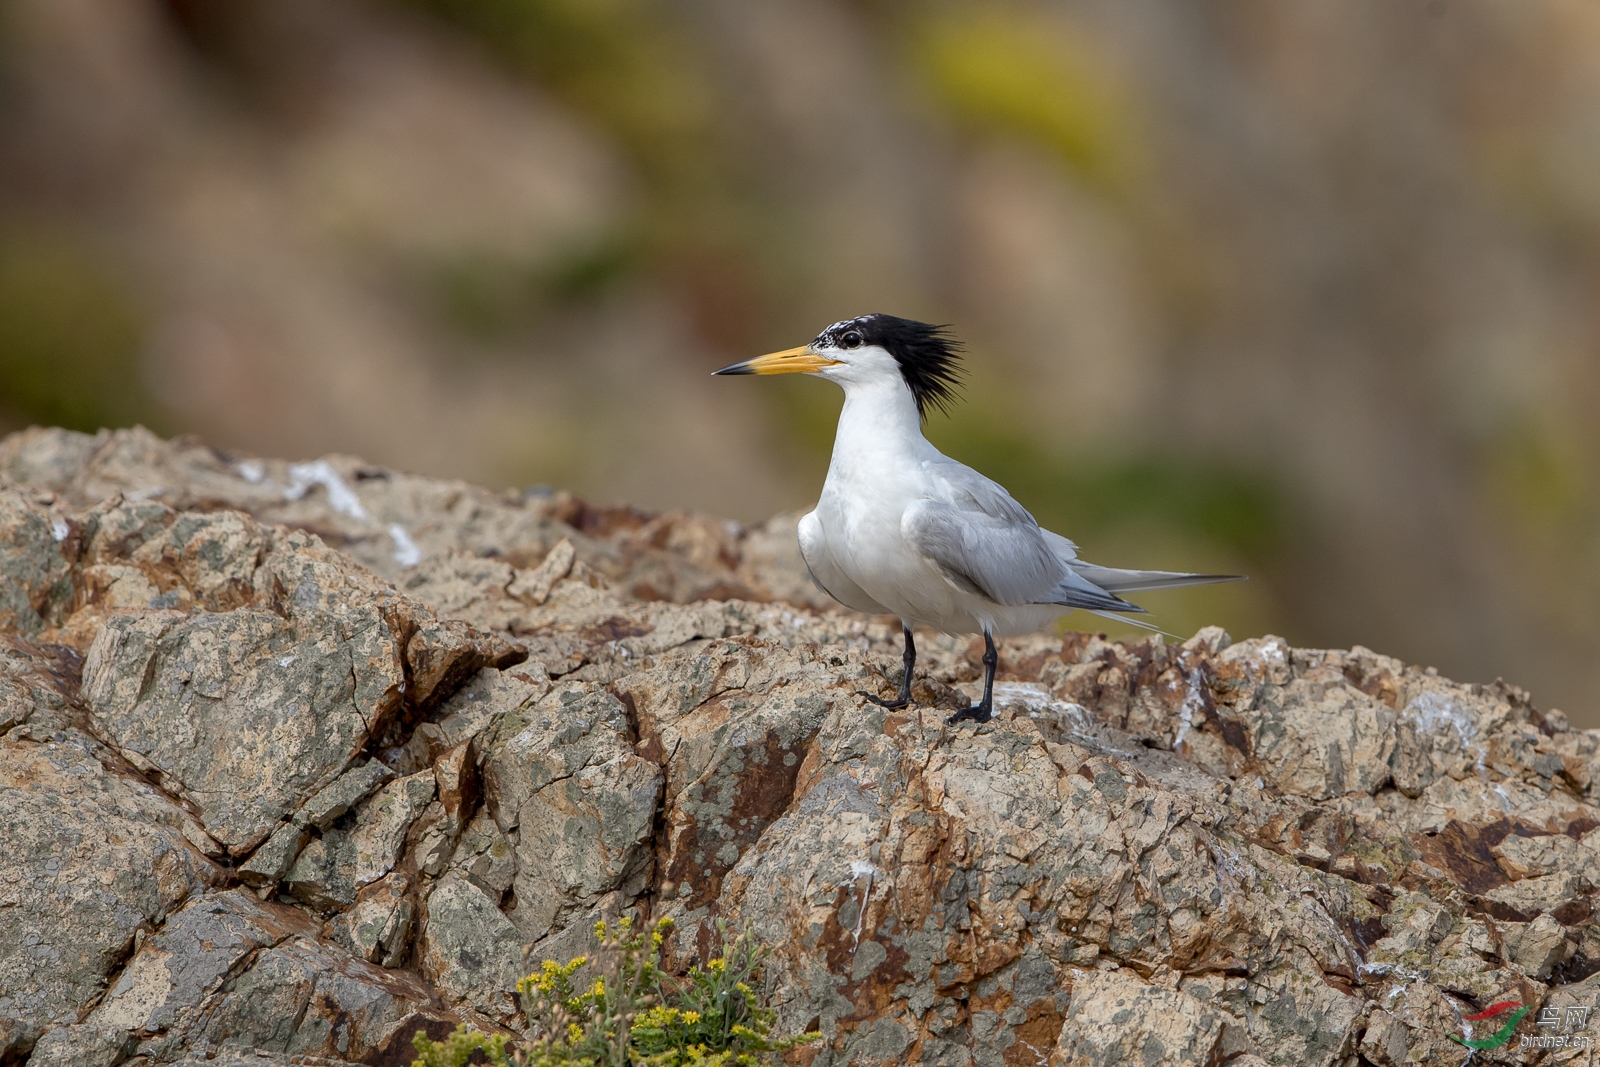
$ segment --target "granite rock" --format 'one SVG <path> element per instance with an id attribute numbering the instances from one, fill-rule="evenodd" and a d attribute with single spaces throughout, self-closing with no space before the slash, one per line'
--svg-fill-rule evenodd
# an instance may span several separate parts
<path id="1" fill-rule="evenodd" d="M 36 429 L 0 442 L 0 600 L 0 811 L 21 842 L 0 860 L 0 1059 L 101 1062 L 404 1062 L 414 1030 L 520 1027 L 511 990 L 540 959 L 586 953 L 596 918 L 673 916 L 666 964 L 683 968 L 744 926 L 771 950 L 761 980 L 783 1030 L 821 1029 L 807 1064 L 1459 1064 L 1477 1012 L 1503 1000 L 1559 1013 L 1596 1006 L 1600 976 L 1600 740 L 1508 683 L 1460 684 L 1367 650 L 1300 650 L 1273 636 L 1235 642 L 1213 628 L 1179 644 L 1043 634 L 1003 642 L 994 722 L 947 727 L 981 680 L 977 641 L 922 633 L 913 707 L 886 712 L 858 693 L 892 694 L 899 680 L 898 624 L 829 608 L 806 588 L 788 545 L 792 519 L 744 528 L 693 515 L 592 508 L 563 494 L 501 494 L 384 471 L 341 456 L 298 465 L 238 457 L 132 430 L 85 436 Z M 1514 1044 L 1479 1059 L 1508 1063 L 1527 1051 Z"/>
<path id="2" fill-rule="evenodd" d="M 613 579 L 635 598 L 674 601 L 737 597 L 824 606 L 828 600 L 811 585 L 794 545 L 796 516 L 785 516 L 751 527 L 681 511 L 654 516 L 628 507 L 597 508 L 566 493 L 543 490 L 497 493 L 463 483 L 417 477 L 337 455 L 300 463 L 225 454 L 190 439 L 164 441 L 140 427 L 85 435 L 55 428 L 32 428 L 0 441 L 0 476 L 34 493 L 55 494 L 66 508 L 84 511 L 115 496 L 160 501 L 178 510 L 235 509 L 272 524 L 306 529 L 378 574 L 446 588 L 467 600 L 515 605 L 534 600 L 565 552 L 557 547 L 565 540 L 582 564 Z M 539 569 L 554 548 L 557 553 L 549 568 Z M 443 602 L 442 595 L 424 595 L 430 603 Z"/>
<path id="3" fill-rule="evenodd" d="M 219 881 L 223 875 L 184 835 L 192 820 L 183 808 L 137 777 L 107 766 L 106 754 L 85 737 L 79 742 L 32 742 L 15 738 L 15 729 L 0 741 L 0 824 L 5 826 L 5 847 L 0 850 L 0 1033 L 11 1055 L 25 1053 L 50 1024 L 77 1022 L 79 1014 L 102 993 L 139 938 L 156 928 L 193 893 Z"/>
<path id="4" fill-rule="evenodd" d="M 443 699 L 481 666 L 516 662 L 516 646 L 457 620 L 444 620 L 300 532 L 270 531 L 238 512 L 179 514 L 157 503 L 119 501 L 89 513 L 80 572 L 86 582 L 112 559 L 139 566 L 140 598 L 149 587 L 164 590 L 141 603 L 87 591 L 84 606 L 61 627 L 68 640 L 98 623 L 85 657 L 82 692 L 96 728 L 136 765 L 197 806 L 208 831 L 235 855 L 246 855 L 313 795 L 349 768 L 367 746 L 384 738 L 403 718 Z M 309 820 L 324 823 L 342 800 L 336 796 Z"/>
<path id="5" fill-rule="evenodd" d="M 374 966 L 317 937 L 316 924 L 299 909 L 256 901 L 252 895 L 236 890 L 195 899 L 143 945 L 87 1021 L 97 1028 L 130 1033 L 140 1053 L 159 1063 L 175 1059 L 191 1047 L 252 1050 L 359 1062 L 408 1038 L 419 1018 L 430 1016 L 431 992 L 416 977 Z"/>

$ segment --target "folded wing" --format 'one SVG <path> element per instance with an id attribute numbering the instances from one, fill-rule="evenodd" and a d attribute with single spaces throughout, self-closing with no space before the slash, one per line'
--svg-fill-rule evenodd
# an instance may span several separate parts
<path id="1" fill-rule="evenodd" d="M 950 583 L 967 592 L 979 594 L 1002 606 L 1050 604 L 1104 611 L 1136 612 L 1142 609 L 1110 593 L 1080 575 L 1058 555 L 1057 544 L 1066 540 L 1041 530 L 1032 516 L 996 483 L 948 459 L 931 470 L 941 491 L 938 496 L 913 503 L 902 516 L 902 532 L 910 544 L 938 567 Z"/>

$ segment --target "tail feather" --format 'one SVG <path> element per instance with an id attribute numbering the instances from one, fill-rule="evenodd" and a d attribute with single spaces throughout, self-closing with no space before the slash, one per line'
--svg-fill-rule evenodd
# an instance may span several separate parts
<path id="1" fill-rule="evenodd" d="M 1058 605 L 1096 611 L 1127 612 L 1143 613 L 1145 609 L 1101 588 L 1071 568 L 1067 568 L 1064 577 L 1047 602 Z"/>
<path id="2" fill-rule="evenodd" d="M 1245 580 L 1247 575 L 1215 575 L 1147 570 L 1131 570 L 1103 567 L 1074 560 L 1067 565 L 1078 575 L 1107 592 L 1118 593 L 1171 588 Z"/>
<path id="3" fill-rule="evenodd" d="M 1090 613 L 1108 620 L 1129 625 L 1176 640 L 1182 640 L 1179 636 L 1163 630 L 1152 623 L 1139 619 L 1097 610 L 1089 609 Z"/>

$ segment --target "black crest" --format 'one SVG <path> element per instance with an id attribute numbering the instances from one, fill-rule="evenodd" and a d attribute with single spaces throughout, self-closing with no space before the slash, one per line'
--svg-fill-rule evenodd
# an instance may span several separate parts
<path id="1" fill-rule="evenodd" d="M 930 405 L 948 415 L 948 405 L 956 400 L 961 378 L 960 355 L 962 344 L 947 334 L 948 326 L 930 324 L 879 313 L 842 321 L 831 326 L 816 338 L 816 346 L 849 349 L 867 345 L 881 346 L 895 358 L 918 407 L 919 415 L 925 418 Z"/>

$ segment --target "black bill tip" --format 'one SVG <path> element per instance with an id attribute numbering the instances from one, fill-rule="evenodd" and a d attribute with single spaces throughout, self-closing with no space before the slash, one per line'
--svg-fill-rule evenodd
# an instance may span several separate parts
<path id="1" fill-rule="evenodd" d="M 721 368 L 712 372 L 712 376 L 727 375 L 747 375 L 756 373 L 750 366 L 750 361 L 745 361 Z"/>

